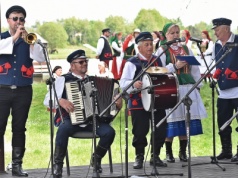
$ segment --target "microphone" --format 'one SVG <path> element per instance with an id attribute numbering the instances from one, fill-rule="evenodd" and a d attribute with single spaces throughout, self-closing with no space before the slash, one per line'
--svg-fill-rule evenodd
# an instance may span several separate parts
<path id="1" fill-rule="evenodd" d="M 182 38 L 175 38 L 174 40 L 166 42 L 164 45 L 170 45 L 174 43 L 181 42 L 185 42 L 186 41 L 185 37 L 180 37 Z"/>
<path id="2" fill-rule="evenodd" d="M 192 41 L 199 43 L 203 42 L 202 41 L 202 40 L 196 38 L 190 37 L 189 39 Z"/>
<path id="3" fill-rule="evenodd" d="M 225 46 L 230 47 L 238 47 L 238 43 L 226 43 Z"/>

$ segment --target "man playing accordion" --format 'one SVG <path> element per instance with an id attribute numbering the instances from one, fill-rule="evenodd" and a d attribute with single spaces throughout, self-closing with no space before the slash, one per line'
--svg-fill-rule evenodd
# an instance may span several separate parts
<path id="1" fill-rule="evenodd" d="M 93 131 L 93 126 L 92 122 L 88 122 L 84 124 L 78 125 L 72 125 L 70 117 L 70 113 L 74 112 L 76 106 L 72 102 L 67 99 L 65 84 L 66 83 L 71 81 L 82 80 L 88 77 L 86 74 L 88 65 L 86 56 L 85 51 L 81 50 L 77 50 L 72 53 L 67 57 L 67 61 L 70 63 L 71 71 L 70 73 L 60 76 L 55 82 L 56 93 L 59 101 L 59 105 L 60 105 L 57 109 L 55 119 L 55 125 L 58 126 L 55 143 L 54 162 L 54 177 L 61 178 L 62 176 L 62 170 L 64 157 L 65 157 L 68 144 L 68 138 L 76 132 Z M 115 135 L 115 130 L 107 123 L 102 122 L 97 120 L 96 134 L 100 137 L 100 139 L 96 148 L 96 154 L 93 155 L 96 156 L 97 167 L 93 169 L 100 173 L 102 172 L 101 163 L 101 159 L 102 159 L 113 142 Z M 44 104 L 49 107 L 49 101 L 50 95 L 48 91 L 44 101 Z M 61 122 L 59 115 L 59 109 L 61 109 L 63 119 L 64 123 Z"/>

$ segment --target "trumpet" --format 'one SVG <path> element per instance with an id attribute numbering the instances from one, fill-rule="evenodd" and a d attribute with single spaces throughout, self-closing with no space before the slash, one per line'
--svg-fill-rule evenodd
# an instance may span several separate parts
<path id="1" fill-rule="evenodd" d="M 36 42 L 37 38 L 36 34 L 32 33 L 27 34 L 24 38 L 23 38 L 26 43 L 30 44 L 34 44 Z"/>

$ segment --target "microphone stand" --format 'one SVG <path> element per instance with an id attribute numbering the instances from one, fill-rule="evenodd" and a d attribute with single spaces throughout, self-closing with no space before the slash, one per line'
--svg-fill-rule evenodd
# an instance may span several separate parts
<path id="1" fill-rule="evenodd" d="M 163 175 L 169 175 L 167 174 L 159 174 L 159 172 L 157 170 L 155 160 L 155 127 L 156 129 L 155 124 L 154 115 L 154 111 L 156 111 L 156 109 L 154 109 L 154 88 L 156 86 L 147 87 L 150 89 L 148 89 L 148 93 L 152 95 L 153 97 L 150 98 L 152 98 L 151 101 L 151 125 L 152 137 L 153 153 L 153 166 L 151 174 L 152 176 Z M 178 173 L 180 174 L 168 174 L 171 175 L 178 175 L 183 176 L 183 173 Z"/>
<path id="2" fill-rule="evenodd" d="M 48 56 L 46 47 L 45 46 L 40 40 L 36 40 L 35 44 L 36 43 L 39 44 L 43 49 L 43 51 L 45 59 L 46 62 L 49 75 L 50 76 L 48 80 L 46 80 L 46 84 L 49 85 L 50 99 L 49 98 L 50 114 L 50 141 L 51 149 L 50 147 L 51 153 L 50 159 L 51 161 L 51 174 L 53 175 L 54 170 L 53 169 L 53 165 L 54 161 L 53 157 L 54 147 L 53 143 L 54 135 L 53 113 L 53 107 L 52 92 L 52 88 L 53 90 L 56 101 L 59 107 L 59 103 L 54 84 L 55 78 L 53 77 L 52 70 Z M 64 122 L 61 111 L 59 108 L 60 117 L 62 122 L 64 123 Z"/>
<path id="3" fill-rule="evenodd" d="M 181 103 L 184 103 L 186 107 L 187 111 L 186 116 L 186 121 L 185 119 L 186 124 L 186 128 L 188 140 L 188 150 L 189 154 L 188 165 L 188 174 L 189 178 L 193 177 L 192 176 L 191 168 L 191 164 L 190 141 L 190 126 L 189 128 L 190 120 L 191 120 L 189 110 L 190 112 L 190 106 L 192 103 L 189 97 L 189 95 L 202 81 L 212 70 L 216 67 L 229 52 L 231 52 L 232 48 L 229 48 L 228 46 L 228 48 L 218 61 L 208 70 L 206 74 L 201 77 L 193 86 L 181 100 L 175 105 L 173 109 L 171 109 L 169 113 L 155 126 L 158 127 L 174 112 Z"/>
<path id="4" fill-rule="evenodd" d="M 205 72 L 205 74 L 207 70 L 208 71 L 206 75 L 207 75 L 210 83 L 210 87 L 212 90 L 212 118 L 213 140 L 213 156 L 209 157 L 211 158 L 211 162 L 205 163 L 200 163 L 192 164 L 191 166 L 201 165 L 208 164 L 215 164 L 224 171 L 226 170 L 225 168 L 220 166 L 218 163 L 218 161 L 216 155 L 216 147 L 215 124 L 215 104 L 214 99 L 215 101 L 214 88 L 219 96 L 219 92 L 217 88 L 216 87 L 216 82 L 212 79 L 214 78 L 210 77 L 209 67 L 201 50 L 201 48 L 199 44 L 199 42 L 197 42 L 197 46 L 199 50 L 201 55 L 201 59 L 203 59 L 207 69 Z M 187 165 L 183 165 L 184 168 Z"/>
<path id="5" fill-rule="evenodd" d="M 93 87 L 90 93 L 90 97 L 92 98 L 91 102 L 92 100 L 93 116 L 93 140 L 94 154 L 94 158 L 93 156 L 94 161 L 94 165 L 93 174 L 92 178 L 100 178 L 99 172 L 98 174 L 96 167 L 97 167 L 97 161 L 96 163 L 97 158 L 95 157 L 97 157 L 96 150 L 96 130 L 97 124 L 95 112 L 96 110 L 96 99 L 97 89 L 94 87 Z"/>
<path id="6" fill-rule="evenodd" d="M 158 56 L 150 63 L 143 69 L 141 71 L 124 89 L 121 93 L 119 93 L 117 98 L 106 108 L 99 114 L 99 117 L 103 116 L 106 111 L 121 97 L 124 99 L 126 98 L 126 103 L 127 103 L 129 98 L 129 94 L 127 92 L 128 89 L 144 74 L 154 63 L 158 59 L 170 48 L 168 46 L 172 44 L 170 43 L 165 45 L 167 45 L 167 48 Z M 125 166 L 126 172 L 125 178 L 128 178 L 128 116 L 129 115 L 125 114 L 125 119 L 126 117 L 125 123 L 126 121 L 125 125 L 126 129 L 125 127 L 126 136 L 125 140 L 126 144 L 125 149 L 125 162 L 126 160 Z M 164 175 L 180 175 L 182 174 L 162 174 Z M 157 173 L 157 175 L 163 175 L 161 174 L 159 174 L 158 171 L 152 171 Z"/>

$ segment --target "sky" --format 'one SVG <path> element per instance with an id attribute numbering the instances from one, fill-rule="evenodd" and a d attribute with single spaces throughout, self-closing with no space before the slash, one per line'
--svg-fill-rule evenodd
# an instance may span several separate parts
<path id="1" fill-rule="evenodd" d="M 29 27 L 37 21 L 43 22 L 54 21 L 71 17 L 75 17 L 80 19 L 97 20 L 104 20 L 111 15 L 114 16 L 121 16 L 130 22 L 134 20 L 141 9 L 155 9 L 160 12 L 160 14 L 170 19 L 180 18 L 185 26 L 193 25 L 202 21 L 209 23 L 215 18 L 225 17 L 232 20 L 231 29 L 237 29 L 238 25 L 238 19 L 237 0 L 66 0 L 0 0 L 1 6 L 1 23 L 3 27 L 8 27 L 5 16 L 7 9 L 13 5 L 20 5 L 24 7 L 27 12 L 26 23 L 25 25 Z"/>

